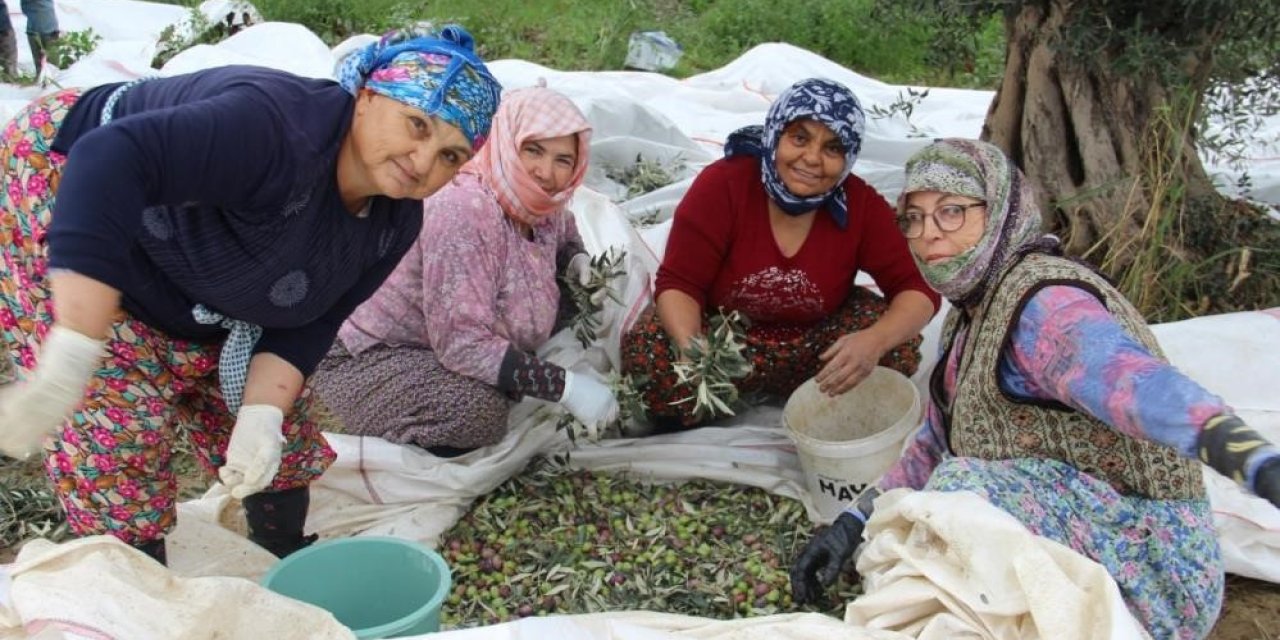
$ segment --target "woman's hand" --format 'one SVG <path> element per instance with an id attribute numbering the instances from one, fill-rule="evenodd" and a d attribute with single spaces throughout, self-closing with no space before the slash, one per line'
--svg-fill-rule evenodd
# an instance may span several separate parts
<path id="1" fill-rule="evenodd" d="M 684 350 L 688 348 L 692 338 L 701 334 L 702 322 L 702 308 L 700 303 L 684 292 L 674 289 L 669 289 L 660 293 L 656 300 L 657 312 L 660 323 L 674 345 L 680 349 L 682 359 Z"/>
<path id="2" fill-rule="evenodd" d="M 25 457 L 40 448 L 44 437 L 58 429 L 84 398 L 85 388 L 105 358 L 105 337 L 119 308 L 120 293 L 106 284 L 75 272 L 63 270 L 50 275 L 51 295 L 57 320 L 40 347 L 37 365 L 26 382 L 5 388 L 0 394 L 0 452 L 16 457 Z"/>
<path id="3" fill-rule="evenodd" d="M 1268 460 L 1261 465 L 1256 473 L 1254 489 L 1255 494 L 1268 501 L 1278 509 L 1280 509 L 1280 456 Z"/>
<path id="4" fill-rule="evenodd" d="M 815 377 L 815 381 L 823 393 L 832 396 L 841 394 L 853 388 L 871 373 L 886 351 L 881 340 L 871 332 L 865 330 L 843 335 L 818 357 L 825 364 Z"/>
<path id="5" fill-rule="evenodd" d="M 619 413 L 619 404 L 610 388 L 586 374 L 565 371 L 565 382 L 560 403 L 580 422 L 589 428 L 597 430 L 602 429 L 616 420 Z"/>
<path id="6" fill-rule="evenodd" d="M 304 380 L 302 373 L 287 361 L 273 353 L 264 352 L 254 355 L 251 360 L 242 403 L 228 443 L 224 464 L 219 470 L 219 477 L 233 497 L 241 499 L 261 491 L 271 484 L 280 467 L 285 440 L 282 429 L 285 413 L 291 409 L 302 388 Z"/>
<path id="7" fill-rule="evenodd" d="M 225 463 L 219 470 L 219 477 L 233 497 L 241 499 L 261 491 L 272 483 L 280 467 L 284 442 L 282 428 L 284 415 L 280 408 L 270 405 L 258 404 L 241 406 L 226 450 Z"/>
<path id="8" fill-rule="evenodd" d="M 825 589 L 832 585 L 861 542 L 865 525 L 848 511 L 840 514 L 831 526 L 816 533 L 793 563 L 790 576 L 794 604 L 818 603 L 824 596 Z"/>
<path id="9" fill-rule="evenodd" d="M 591 277 L 590 258 L 589 254 L 580 252 L 574 255 L 570 260 L 566 266 L 565 274 L 568 279 L 576 280 L 583 288 L 591 284 Z"/>
<path id="10" fill-rule="evenodd" d="M 858 384 L 869 375 L 886 352 L 914 338 L 928 323 L 935 311 L 932 301 L 920 291 L 906 290 L 893 297 L 885 313 L 875 323 L 863 330 L 842 336 L 818 358 L 826 364 L 815 377 L 821 391 L 832 396 L 846 392 Z"/>
<path id="11" fill-rule="evenodd" d="M 27 381 L 4 389 L 0 396 L 0 453 L 23 459 L 40 448 L 44 438 L 58 429 L 83 400 L 85 388 L 103 360 L 105 342 L 91 338 L 71 329 L 55 324 L 40 349 L 38 364 Z"/>

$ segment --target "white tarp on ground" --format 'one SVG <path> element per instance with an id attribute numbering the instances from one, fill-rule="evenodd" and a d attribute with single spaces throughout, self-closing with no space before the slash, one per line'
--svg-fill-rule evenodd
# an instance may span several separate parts
<path id="1" fill-rule="evenodd" d="M 803 50 L 777 44 L 757 47 L 724 68 L 681 81 L 654 74 L 623 72 L 559 72 L 521 61 L 496 61 L 491 67 L 507 87 L 527 86 L 541 78 L 576 101 L 596 127 L 589 185 L 604 196 L 585 190 L 573 204 L 585 239 L 593 251 L 620 244 L 630 252 L 623 304 L 606 309 L 612 327 L 600 349 L 584 353 L 570 336 L 559 334 L 542 352 L 554 361 L 582 370 L 617 359 L 617 332 L 642 309 L 669 225 L 661 224 L 636 232 L 627 219 L 668 216 L 697 168 L 719 156 L 722 139 L 737 126 L 761 122 L 771 98 L 798 78 L 819 75 L 850 85 L 867 106 L 889 107 L 903 90 L 859 75 Z M 368 438 L 331 435 L 339 460 L 315 487 L 310 526 L 326 537 L 363 534 L 397 535 L 434 545 L 476 499 L 518 472 L 536 455 L 566 450 L 569 442 L 553 428 L 555 408 L 531 400 L 513 409 L 510 434 L 502 443 L 450 460 L 440 460 L 417 449 Z M 778 407 L 761 407 L 725 425 L 658 437 L 610 440 L 573 450 L 572 465 L 601 471 L 624 471 L 659 482 L 701 478 L 748 484 L 804 501 L 813 513 L 795 453 L 780 426 Z M 1173 362 L 1231 402 L 1255 426 L 1280 441 L 1280 360 L 1273 353 L 1280 340 L 1280 310 L 1202 318 L 1154 328 Z M 106 40 L 95 53 L 55 77 L 65 86 L 84 86 L 146 75 L 161 29 L 186 17 L 185 8 L 120 0 L 59 0 L 56 5 L 66 31 L 91 27 Z M 856 170 L 890 199 L 897 194 L 903 160 L 933 136 L 977 136 L 992 93 L 935 88 L 907 122 L 900 119 L 869 120 L 868 137 Z M 269 566 L 272 558 L 243 539 L 238 505 L 215 487 L 205 498 L 180 505 L 179 527 L 170 538 L 170 562 L 176 575 L 257 577 Z M 767 637 L 829 637 L 833 620 L 781 615 L 764 621 L 718 622 L 646 612 L 557 617 L 556 633 L 572 638 Z M 262 64 L 314 76 L 328 76 L 333 60 L 329 49 L 311 33 L 295 25 L 269 23 L 250 28 L 215 46 L 199 46 L 172 59 L 162 75 L 233 63 Z M 1229 571 L 1280 583 L 1280 513 L 1211 472 L 1207 477 Z M 14 602 L 30 586 L 27 602 L 56 597 L 63 603 L 92 602 L 107 622 L 127 614 L 132 593 L 108 599 L 75 587 L 71 578 L 31 579 L 40 572 L 12 568 Z M 650 160 L 685 162 L 677 183 L 614 207 L 605 195 L 618 196 L 620 187 L 605 177 L 604 165 L 626 166 L 639 154 Z M 1096 582 L 1098 567 L 1082 557 L 1039 549 L 1065 563 L 1061 574 L 1097 597 L 1075 608 L 1104 625 L 1129 625 L 1106 587 Z M 1280 132 L 1280 115 L 1261 128 L 1251 173 L 1256 195 L 1280 203 L 1280 165 L 1272 143 Z M 545 638 L 546 621 L 529 621 L 449 634 L 459 638 Z M 0 86 L 0 118 L 13 114 L 39 89 Z M 1027 594 L 1026 611 L 1013 625 L 1043 623 L 1044 593 Z M 18 607 L 8 621 L 14 624 L 52 614 Z M 884 509 L 883 521 L 910 522 L 911 509 Z M 52 575 L 78 571 L 69 560 L 42 566 Z M 938 321 L 926 331 L 926 353 L 934 353 Z M 157 601 L 155 612 L 186 615 Z M 144 637 L 123 632 L 129 628 L 112 626 L 114 637 Z M 23 24 L 15 3 L 10 7 L 19 32 Z M 1028 549 L 1045 544 L 1025 533 Z M 964 596 L 937 597 L 966 606 Z"/>

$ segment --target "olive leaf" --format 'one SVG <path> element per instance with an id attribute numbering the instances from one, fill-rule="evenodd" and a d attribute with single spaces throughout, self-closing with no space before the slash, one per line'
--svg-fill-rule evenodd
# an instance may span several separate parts
<path id="1" fill-rule="evenodd" d="M 679 384 L 690 388 L 690 395 L 671 403 L 675 405 L 693 403 L 693 416 L 700 421 L 735 414 L 733 407 L 739 400 L 739 393 L 735 382 L 751 373 L 752 366 L 743 353 L 746 346 L 741 337 L 745 329 L 745 321 L 737 310 L 726 313 L 722 312 L 709 318 L 709 330 L 705 336 L 695 336 L 683 351 L 684 358 L 673 365 Z"/>
<path id="2" fill-rule="evenodd" d="M 626 194 L 620 199 L 628 200 L 676 182 L 686 170 L 687 164 L 682 156 L 678 155 L 665 162 L 660 159 L 645 159 L 642 154 L 637 154 L 634 163 L 624 167 L 609 165 L 604 167 L 606 177 L 626 187 Z"/>
<path id="3" fill-rule="evenodd" d="M 601 255 L 591 257 L 589 263 L 590 281 L 585 285 L 578 281 L 576 275 L 562 275 L 561 279 L 566 286 L 576 309 L 575 315 L 571 318 L 570 323 L 576 337 L 584 348 L 588 346 L 598 338 L 597 333 L 601 325 L 601 316 L 604 306 L 604 299 L 610 299 L 621 304 L 621 299 L 612 285 L 614 280 L 626 274 L 624 263 L 626 251 L 614 245 Z"/>
<path id="4" fill-rule="evenodd" d="M 21 487 L 0 485 L 0 546 L 13 547 L 26 540 L 35 537 L 44 537 L 57 541 L 70 536 L 60 505 L 49 488 Z"/>
<path id="5" fill-rule="evenodd" d="M 724 619 L 805 610 L 839 614 L 857 589 L 853 573 L 846 573 L 824 602 L 802 609 L 792 605 L 788 578 L 789 565 L 812 534 L 802 503 L 758 488 L 696 480 L 659 485 L 623 474 L 576 471 L 536 458 L 527 469 L 484 496 L 443 537 L 440 550 L 453 572 L 453 585 L 441 612 L 446 629 L 491 624 L 533 615 L 648 610 Z"/>

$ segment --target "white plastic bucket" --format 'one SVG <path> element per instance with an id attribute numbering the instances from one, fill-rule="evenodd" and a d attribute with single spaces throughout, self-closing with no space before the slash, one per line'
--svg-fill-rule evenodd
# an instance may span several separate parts
<path id="1" fill-rule="evenodd" d="M 783 410 L 783 424 L 795 444 L 810 495 L 823 523 L 830 523 L 864 488 L 878 479 L 900 455 L 904 440 L 918 424 L 920 413 L 920 398 L 916 387 L 908 378 L 891 369 L 878 367 L 853 390 L 835 397 L 822 393 L 812 379 L 805 382 L 790 396 Z"/>

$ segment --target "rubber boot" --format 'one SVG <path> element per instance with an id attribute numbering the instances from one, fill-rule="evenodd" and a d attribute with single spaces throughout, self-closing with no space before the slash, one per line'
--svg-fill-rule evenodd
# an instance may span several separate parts
<path id="1" fill-rule="evenodd" d="M 161 564 L 167 566 L 167 556 L 165 538 L 135 544 L 134 547 L 147 555 Z"/>
<path id="2" fill-rule="evenodd" d="M 314 534 L 306 537 L 303 533 L 309 504 L 309 487 L 304 486 L 277 492 L 261 492 L 246 497 L 243 501 L 249 532 L 249 539 L 282 559 L 295 551 L 310 545 L 319 537 Z"/>
<path id="3" fill-rule="evenodd" d="M 16 77 L 17 73 L 17 54 L 16 35 L 11 28 L 5 32 L 0 32 L 0 70 L 5 75 L 5 79 L 12 79 Z"/>
<path id="4" fill-rule="evenodd" d="M 38 71 L 43 68 L 44 64 L 48 59 L 52 45 L 59 39 L 59 32 L 54 32 L 50 34 L 44 34 L 26 33 L 33 61 Z"/>

